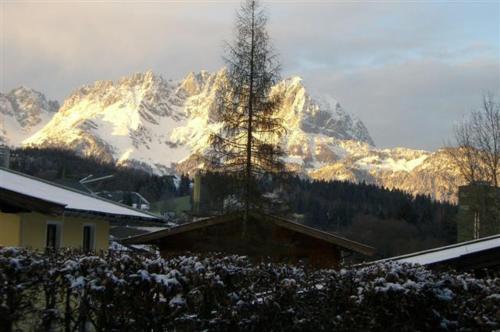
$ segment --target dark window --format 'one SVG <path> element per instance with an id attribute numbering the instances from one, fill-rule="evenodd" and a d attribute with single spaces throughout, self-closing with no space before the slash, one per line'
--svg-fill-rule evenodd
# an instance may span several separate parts
<path id="1" fill-rule="evenodd" d="M 47 232 L 46 243 L 46 247 L 51 248 L 59 248 L 59 238 L 60 236 L 59 225 L 55 224 L 47 224 Z"/>
<path id="2" fill-rule="evenodd" d="M 83 246 L 82 246 L 84 251 L 90 251 L 94 250 L 94 227 L 90 225 L 86 225 L 83 229 Z"/>

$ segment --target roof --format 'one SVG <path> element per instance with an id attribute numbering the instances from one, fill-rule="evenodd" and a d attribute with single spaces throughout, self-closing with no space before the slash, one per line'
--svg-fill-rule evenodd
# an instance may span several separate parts
<path id="1" fill-rule="evenodd" d="M 36 198 L 22 194 L 9 190 L 0 187 L 0 208 L 3 212 L 12 213 L 35 211 L 51 215 L 59 215 L 63 213 L 65 206 L 57 203 L 42 199 Z"/>
<path id="2" fill-rule="evenodd" d="M 29 197 L 64 206 L 65 210 L 86 213 L 94 213 L 107 215 L 131 217 L 152 220 L 159 220 L 163 219 L 159 216 L 132 208 L 128 206 L 121 204 L 96 196 L 41 179 L 34 177 L 8 169 L 0 167 L 0 189 L 17 193 L 25 197 Z"/>
<path id="3" fill-rule="evenodd" d="M 349 250 L 370 256 L 376 252 L 374 248 L 342 237 L 334 234 L 306 226 L 284 218 L 259 212 L 249 212 L 253 218 L 265 218 L 276 225 L 296 232 L 301 233 L 316 239 L 330 243 Z M 239 220 L 243 217 L 243 213 L 233 213 L 204 219 L 176 226 L 168 229 L 135 236 L 120 241 L 125 244 L 142 244 L 155 243 L 157 240 L 166 238 L 178 234 L 192 231 L 210 226 Z"/>
<path id="4" fill-rule="evenodd" d="M 390 258 L 381 261 L 395 261 L 405 263 L 410 263 L 426 265 L 441 263 L 469 255 L 492 249 L 500 249 L 500 234 L 496 235 L 474 240 L 459 243 L 451 245 L 432 249 L 409 254 Z"/>

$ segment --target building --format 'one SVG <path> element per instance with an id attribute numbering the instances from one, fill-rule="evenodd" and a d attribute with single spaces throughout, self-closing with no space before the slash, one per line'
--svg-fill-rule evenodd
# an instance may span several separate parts
<path id="1" fill-rule="evenodd" d="M 110 221 L 162 221 L 160 217 L 146 212 L 137 210 L 127 206 L 53 183 L 4 168 L 0 168 L 0 246 L 15 246 L 30 247 L 35 249 L 66 247 L 81 248 L 85 250 L 107 250 L 108 246 Z"/>
<path id="2" fill-rule="evenodd" d="M 10 150 L 8 146 L 0 144 L 0 167 L 3 167 L 8 168 L 10 163 Z"/>
<path id="3" fill-rule="evenodd" d="M 500 234 L 446 246 L 386 259 L 378 262 L 389 261 L 396 261 L 402 263 L 410 263 L 423 265 L 433 269 L 447 269 L 451 268 L 460 271 L 478 271 L 482 269 L 491 269 L 496 270 L 500 269 Z"/>
<path id="4" fill-rule="evenodd" d="M 459 187 L 459 211 L 457 219 L 457 242 L 462 242 L 498 234 L 500 234 L 500 188 L 491 186 L 485 183 L 475 183 Z"/>
<path id="5" fill-rule="evenodd" d="M 353 252 L 368 256 L 374 255 L 374 248 L 355 242 L 333 234 L 315 229 L 283 218 L 254 211 L 250 213 L 247 221 L 241 212 L 208 218 L 174 227 L 169 229 L 128 238 L 121 241 L 124 245 L 143 244 L 150 244 L 158 246 L 163 257 L 168 257 L 188 252 L 202 253 L 222 252 L 228 254 L 234 254 L 245 255 L 257 260 L 271 260 L 290 263 L 301 261 L 316 267 L 339 267 L 345 252 Z"/>
<path id="6" fill-rule="evenodd" d="M 107 199 L 127 205 L 140 210 L 149 211 L 150 209 L 150 202 L 145 198 L 137 192 L 125 191 L 102 191 L 95 194 Z"/>

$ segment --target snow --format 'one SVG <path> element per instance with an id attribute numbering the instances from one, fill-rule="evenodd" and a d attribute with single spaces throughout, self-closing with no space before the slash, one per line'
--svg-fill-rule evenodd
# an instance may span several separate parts
<path id="1" fill-rule="evenodd" d="M 0 94 L 0 142 L 4 141 L 5 144 L 16 147 L 20 145 L 23 140 L 40 130 L 49 122 L 57 109 L 46 100 L 44 95 L 34 90 L 24 87 L 20 87 L 13 90 L 6 95 Z M 11 101 L 11 99 L 17 106 L 15 109 Z"/>
<path id="2" fill-rule="evenodd" d="M 122 205 L 67 188 L 39 179 L 5 169 L 0 169 L 0 188 L 2 188 L 40 199 L 63 205 L 68 209 L 97 212 L 111 214 L 145 218 L 150 219 L 159 219 L 160 217 L 144 213 Z"/>
<path id="3" fill-rule="evenodd" d="M 175 288 L 180 286 L 180 285 L 179 281 L 175 278 L 170 277 L 166 275 L 154 274 L 152 274 L 154 281 L 164 286 L 171 288 Z"/>
<path id="4" fill-rule="evenodd" d="M 80 289 L 85 287 L 85 278 L 83 276 L 79 276 L 71 282 L 71 286 L 70 287 L 74 289 Z"/>
<path id="5" fill-rule="evenodd" d="M 169 228 L 167 227 L 161 227 L 143 226 L 133 226 L 133 228 L 146 231 L 149 232 L 154 232 L 161 231 Z"/>
<path id="6" fill-rule="evenodd" d="M 180 306 L 184 306 L 186 304 L 186 300 L 183 298 L 182 294 L 177 294 L 176 296 L 169 301 L 169 305 L 172 307 Z"/>
<path id="7" fill-rule="evenodd" d="M 408 255 L 391 258 L 386 260 L 391 260 L 403 263 L 408 263 L 426 265 L 440 262 L 460 257 L 461 256 L 483 251 L 486 250 L 496 248 L 500 248 L 500 234 L 486 238 L 460 243 L 453 245 L 429 250 Z"/>
<path id="8" fill-rule="evenodd" d="M 414 169 L 422 164 L 429 156 L 426 154 L 421 155 L 414 159 L 411 155 L 406 158 L 401 158 L 395 159 L 392 155 L 392 150 L 379 150 L 386 153 L 382 156 L 378 155 L 371 155 L 367 157 L 357 160 L 356 165 L 362 169 L 369 170 L 389 170 L 395 172 L 401 171 L 404 172 L 410 172 Z"/>

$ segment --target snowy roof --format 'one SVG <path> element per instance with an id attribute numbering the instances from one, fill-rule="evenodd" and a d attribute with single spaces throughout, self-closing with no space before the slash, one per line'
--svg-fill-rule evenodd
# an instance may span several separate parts
<path id="1" fill-rule="evenodd" d="M 161 217 L 148 213 L 111 201 L 66 187 L 41 179 L 0 167 L 0 188 L 42 200 L 65 206 L 65 209 L 114 215 L 155 220 L 161 219 Z"/>
<path id="2" fill-rule="evenodd" d="M 414 253 L 390 258 L 382 261 L 395 261 L 403 263 L 411 263 L 424 265 L 428 265 L 442 262 L 458 258 L 464 256 L 491 249 L 500 248 L 500 234 L 470 241 L 458 243 L 453 245 L 442 247 Z"/>

